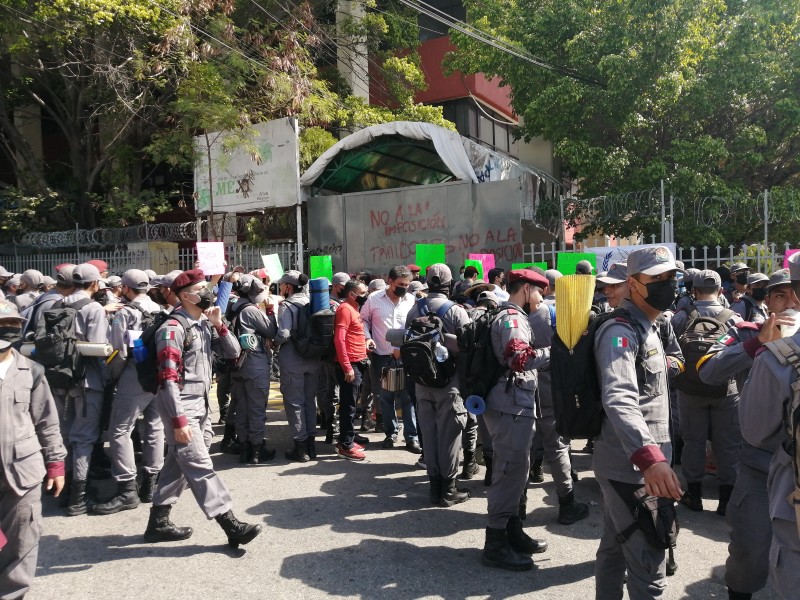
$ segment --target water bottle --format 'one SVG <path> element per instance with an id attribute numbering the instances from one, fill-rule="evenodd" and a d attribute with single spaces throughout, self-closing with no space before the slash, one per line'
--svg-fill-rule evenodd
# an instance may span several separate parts
<path id="1" fill-rule="evenodd" d="M 134 339 L 133 353 L 134 361 L 137 363 L 142 363 L 146 361 L 149 355 L 148 348 L 144 344 L 142 339 Z"/>
<path id="2" fill-rule="evenodd" d="M 465 406 L 470 413 L 477 416 L 484 413 L 486 408 L 485 401 L 480 396 L 474 395 L 470 395 L 465 402 Z"/>
<path id="3" fill-rule="evenodd" d="M 448 359 L 449 355 L 448 349 L 441 344 L 437 342 L 434 351 L 435 357 L 438 363 L 444 362 Z"/>

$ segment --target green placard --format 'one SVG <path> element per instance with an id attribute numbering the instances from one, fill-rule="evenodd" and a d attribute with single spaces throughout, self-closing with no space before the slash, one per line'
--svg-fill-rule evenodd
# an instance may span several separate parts
<path id="1" fill-rule="evenodd" d="M 421 276 L 425 276 L 426 270 L 428 266 L 439 263 L 445 263 L 446 251 L 444 244 L 416 244 L 416 257 L 415 264 L 421 267 Z"/>
<path id="2" fill-rule="evenodd" d="M 543 270 L 547 270 L 548 268 L 546 262 L 533 262 L 531 263 L 512 263 L 511 270 L 516 270 L 529 268 L 532 266 L 540 268 Z"/>
<path id="3" fill-rule="evenodd" d="M 332 258 L 329 254 L 324 256 L 310 256 L 310 278 L 313 279 L 323 277 L 327 278 L 330 283 L 333 277 Z"/>
<path id="4" fill-rule="evenodd" d="M 557 253 L 557 270 L 564 275 L 571 275 L 576 273 L 576 267 L 577 263 L 583 260 L 587 260 L 591 263 L 596 275 L 596 254 L 592 253 Z"/>
<path id="5" fill-rule="evenodd" d="M 474 266 L 478 270 L 478 274 L 477 279 L 484 280 L 483 265 L 481 261 L 477 260 L 469 259 L 465 259 L 464 263 L 464 267 Z"/>

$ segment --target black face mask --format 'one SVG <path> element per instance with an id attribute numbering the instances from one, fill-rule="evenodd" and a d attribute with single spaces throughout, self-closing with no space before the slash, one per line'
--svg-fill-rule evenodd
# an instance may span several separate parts
<path id="1" fill-rule="evenodd" d="M 658 310 L 663 312 L 671 306 L 675 299 L 675 293 L 672 280 L 664 280 L 652 282 L 645 284 L 648 296 L 644 299 L 649 305 Z"/>
<path id="2" fill-rule="evenodd" d="M 213 295 L 209 289 L 204 289 L 194 293 L 199 299 L 199 301 L 193 303 L 201 310 L 205 310 L 211 307 L 213 299 Z"/>
<path id="3" fill-rule="evenodd" d="M 168 304 L 168 302 L 163 293 L 161 290 L 156 290 L 153 295 L 153 299 L 157 304 L 164 305 Z"/>
<path id="4" fill-rule="evenodd" d="M 740 284 L 741 285 L 746 285 L 747 283 L 747 274 L 740 274 L 736 276 L 736 282 Z"/>
<path id="5" fill-rule="evenodd" d="M 22 341 L 22 335 L 21 328 L 17 327 L 0 327 L 0 352 L 5 352 L 12 346 Z"/>
<path id="6" fill-rule="evenodd" d="M 401 298 L 405 296 L 407 292 L 407 288 L 405 287 L 398 287 L 400 286 L 396 287 L 395 286 L 394 293 L 397 297 Z"/>
<path id="7" fill-rule="evenodd" d="M 368 296 L 356 296 L 355 298 L 356 302 L 359 307 L 363 307 L 368 298 Z"/>
<path id="8" fill-rule="evenodd" d="M 98 292 L 92 296 L 92 299 L 100 304 L 100 305 L 105 306 L 108 301 L 108 296 L 104 290 Z"/>
<path id="9" fill-rule="evenodd" d="M 757 301 L 761 302 L 766 298 L 767 292 L 766 288 L 753 288 L 751 294 L 752 298 Z"/>

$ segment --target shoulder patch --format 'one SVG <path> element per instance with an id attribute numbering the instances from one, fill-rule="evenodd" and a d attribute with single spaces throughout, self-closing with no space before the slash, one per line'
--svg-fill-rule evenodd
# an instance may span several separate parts
<path id="1" fill-rule="evenodd" d="M 163 340 L 175 340 L 177 331 L 178 331 L 177 327 L 168 326 L 162 331 L 161 338 Z"/>
<path id="2" fill-rule="evenodd" d="M 739 329 L 743 329 L 760 330 L 762 324 L 757 324 L 753 322 L 743 320 L 738 322 L 735 326 Z"/>
<path id="3" fill-rule="evenodd" d="M 507 310 L 507 314 L 512 315 L 520 314 L 518 313 L 520 312 L 515 309 L 511 308 L 510 308 L 508 309 Z"/>
<path id="4" fill-rule="evenodd" d="M 612 347 L 619 348 L 626 348 L 630 346 L 630 341 L 627 337 L 623 336 L 612 337 Z"/>
<path id="5" fill-rule="evenodd" d="M 732 344 L 736 342 L 736 338 L 732 334 L 728 333 L 717 339 L 717 343 L 727 346 Z"/>
<path id="6" fill-rule="evenodd" d="M 503 325 L 505 329 L 509 329 L 518 328 L 519 325 L 516 317 L 514 318 L 510 318 L 504 319 Z"/>
<path id="7" fill-rule="evenodd" d="M 626 324 L 630 323 L 630 321 L 624 317 L 618 316 L 613 319 L 617 322 L 626 323 Z"/>

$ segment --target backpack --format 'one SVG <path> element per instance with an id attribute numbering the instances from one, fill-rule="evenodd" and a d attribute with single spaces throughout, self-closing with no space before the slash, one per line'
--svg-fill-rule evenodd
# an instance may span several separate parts
<path id="1" fill-rule="evenodd" d="M 484 311 L 466 325 L 458 329 L 457 336 L 459 351 L 456 359 L 460 393 L 465 399 L 472 395 L 477 396 L 485 400 L 506 369 L 497 359 L 494 353 L 491 340 L 491 326 L 500 313 L 508 309 L 499 307 Z"/>
<path id="2" fill-rule="evenodd" d="M 435 313 L 431 313 L 428 303 L 427 298 L 417 300 L 420 316 L 412 320 L 407 326 L 403 343 L 400 348 L 401 358 L 407 377 L 416 383 L 429 387 L 440 388 L 446 387 L 456 372 L 455 359 L 448 354 L 444 361 L 437 357 L 437 353 L 441 354 L 444 344 L 443 316 L 456 304 L 451 301 L 446 301 Z"/>
<path id="3" fill-rule="evenodd" d="M 34 336 L 35 360 L 45 368 L 45 376 L 52 387 L 59 389 L 68 389 L 83 376 L 84 370 L 81 358 L 77 351 L 76 318 L 79 311 L 94 300 L 88 298 L 84 298 L 68 306 L 61 300 L 42 313 L 41 317 L 36 325 Z"/>
<path id="4" fill-rule="evenodd" d="M 140 312 L 141 316 L 140 328 L 139 329 L 140 331 L 144 331 L 151 327 L 155 321 L 155 314 L 148 311 L 141 307 L 142 306 L 135 302 L 130 302 L 127 306 L 136 310 Z"/>
<path id="5" fill-rule="evenodd" d="M 597 332 L 603 324 L 612 319 L 630 322 L 630 315 L 625 308 L 618 308 L 613 311 L 599 314 L 589 324 L 586 332 L 572 350 L 568 349 L 557 333 L 553 338 L 550 350 L 550 368 L 552 393 L 557 432 L 561 435 L 573 439 L 587 439 L 597 436 L 601 431 L 603 411 L 602 402 L 602 392 L 597 368 L 595 350 L 595 340 Z M 640 352 L 644 345 L 640 343 Z"/>
<path id="6" fill-rule="evenodd" d="M 287 303 L 298 308 L 297 314 L 298 320 L 295 324 L 295 329 L 290 339 L 296 351 L 305 358 L 312 359 L 329 359 L 335 355 L 334 338 L 334 326 L 335 312 L 331 309 L 324 309 L 311 315 L 311 304 L 304 305 L 286 300 Z"/>
<path id="7" fill-rule="evenodd" d="M 241 329 L 239 319 L 240 313 L 249 306 L 255 305 L 246 298 L 239 298 L 236 302 L 229 306 L 227 311 L 227 317 L 233 333 L 236 337 L 238 342 L 241 333 Z M 221 357 L 214 353 L 214 358 L 212 362 L 213 371 L 218 374 L 230 373 L 238 370 L 244 355 L 247 351 L 243 349 L 239 357 L 232 359 L 226 359 Z"/>
<path id="8" fill-rule="evenodd" d="M 790 338 L 782 338 L 765 344 L 782 365 L 790 365 L 795 369 L 796 376 L 791 385 L 792 396 L 789 402 L 785 403 L 783 423 L 789 439 L 789 444 L 784 446 L 785 451 L 791 456 L 793 468 L 795 489 L 791 497 L 795 510 L 798 530 L 800 534 L 800 347 Z"/>
<path id="9" fill-rule="evenodd" d="M 187 334 L 189 325 L 185 318 L 173 313 L 160 312 L 154 315 L 152 323 L 142 331 L 140 338 L 142 347 L 147 350 L 143 354 L 142 360 L 135 360 L 138 382 L 144 391 L 155 395 L 159 389 L 158 368 L 157 332 L 167 320 L 173 319 L 179 322 L 184 329 L 184 353 L 189 347 L 189 338 Z M 130 352 L 132 356 L 136 352 Z"/>
<path id="10" fill-rule="evenodd" d="M 729 309 L 724 309 L 714 317 L 700 317 L 695 307 L 688 314 L 690 320 L 685 330 L 677 340 L 684 358 L 685 370 L 676 378 L 675 385 L 678 390 L 691 394 L 709 397 L 721 397 L 726 395 L 728 388 L 728 384 L 710 385 L 703 382 L 698 373 L 697 364 L 708 352 L 713 345 L 729 329 L 725 323 L 735 314 Z"/>

